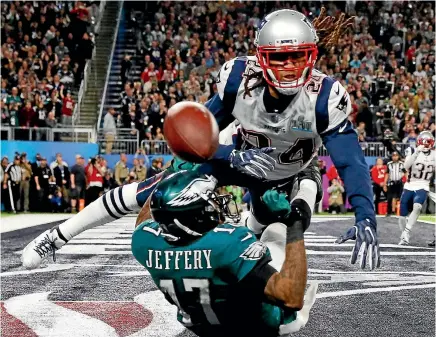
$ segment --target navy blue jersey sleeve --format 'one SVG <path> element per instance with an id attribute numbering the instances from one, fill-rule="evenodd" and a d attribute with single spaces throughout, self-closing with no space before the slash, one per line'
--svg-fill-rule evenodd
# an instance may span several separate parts
<path id="1" fill-rule="evenodd" d="M 348 92 L 345 89 L 339 82 L 329 77 L 325 77 L 322 81 L 321 89 L 319 91 L 315 107 L 316 125 L 317 133 L 322 134 L 331 130 L 335 129 L 338 125 L 342 124 L 344 120 L 346 120 L 351 112 L 351 103 Z"/>
<path id="2" fill-rule="evenodd" d="M 159 181 L 161 181 L 164 177 L 166 171 L 164 171 L 160 173 L 139 183 L 138 186 L 136 194 L 136 199 L 138 203 L 138 205 L 142 208 L 148 198 L 154 190 Z"/>
<path id="3" fill-rule="evenodd" d="M 220 69 L 217 79 L 217 87 L 218 91 L 205 105 L 214 115 L 217 121 L 220 131 L 224 130 L 231 123 L 235 120 L 233 113 L 234 108 L 238 92 L 242 82 L 247 62 L 246 58 L 240 57 L 226 62 Z M 230 145 L 221 145 L 213 158 L 217 159 L 227 159 L 231 151 L 235 148 L 234 144 Z"/>
<path id="4" fill-rule="evenodd" d="M 358 142 L 357 135 L 349 121 L 346 120 L 335 128 L 322 135 L 324 145 L 329 153 L 334 164 L 341 178 L 344 182 L 348 198 L 351 204 L 354 209 L 357 222 L 369 218 L 374 224 L 376 223 L 373 199 L 373 194 L 368 165 L 366 163 L 363 152 Z"/>

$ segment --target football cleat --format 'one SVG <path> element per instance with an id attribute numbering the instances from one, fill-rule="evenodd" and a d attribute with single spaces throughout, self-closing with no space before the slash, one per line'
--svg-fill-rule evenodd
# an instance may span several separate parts
<path id="1" fill-rule="evenodd" d="M 400 239 L 399 245 L 409 245 L 410 237 L 410 231 L 406 228 L 403 232 Z"/>
<path id="2" fill-rule="evenodd" d="M 51 252 L 53 256 L 53 261 L 56 261 L 55 256 L 55 251 L 59 249 L 68 242 L 67 241 L 59 230 L 57 226 L 49 230 L 47 230 L 41 234 L 27 245 L 23 250 L 21 259 L 23 266 L 27 269 L 35 269 L 41 266 L 42 262 L 47 259 Z"/>
<path id="3" fill-rule="evenodd" d="M 435 246 L 435 240 L 432 241 L 427 243 L 428 246 L 434 248 Z"/>

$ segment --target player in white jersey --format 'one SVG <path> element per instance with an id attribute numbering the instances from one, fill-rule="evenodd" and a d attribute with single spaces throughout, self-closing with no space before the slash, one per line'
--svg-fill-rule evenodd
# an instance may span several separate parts
<path id="1" fill-rule="evenodd" d="M 407 182 L 405 183 L 400 203 L 400 212 L 399 225 L 402 232 L 399 245 L 408 245 L 410 240 L 410 236 L 412 229 L 421 213 L 422 207 L 427 198 L 430 183 L 435 171 L 435 165 L 436 155 L 433 149 L 435 141 L 433 135 L 428 131 L 422 131 L 417 138 L 416 149 L 410 148 L 406 149 L 406 159 L 404 164 L 405 168 L 408 172 L 407 178 Z M 411 209 L 408 219 L 406 217 Z"/>
<path id="2" fill-rule="evenodd" d="M 202 173 L 215 175 L 223 185 L 238 185 L 250 188 L 252 203 L 253 219 L 264 225 L 281 220 L 285 217 L 292 222 L 302 218 L 308 227 L 317 196 L 321 196 L 321 181 L 319 171 L 313 164 L 318 148 L 324 143 L 346 186 L 347 194 L 356 214 L 356 224 L 338 239 L 338 243 L 356 239 L 350 262 L 355 263 L 361 250 L 360 266 L 364 269 L 368 253 L 370 269 L 374 268 L 380 264 L 371 182 L 368 169 L 356 135 L 348 118 L 351 109 L 349 95 L 340 83 L 313 69 L 318 55 L 318 36 L 314 27 L 303 14 L 290 10 L 281 10 L 269 14 L 261 23 L 256 37 L 257 57 L 235 58 L 223 64 L 217 79 L 218 92 L 206 105 L 214 114 L 222 131 L 236 119 L 240 123 L 234 145 L 222 145 L 213 161 L 202 165 Z M 127 186 L 118 188 L 99 199 L 93 208 L 86 209 L 54 230 L 39 237 L 30 244 L 23 254 L 30 269 L 39 266 L 41 258 L 48 256 L 49 250 L 57 249 L 82 231 L 107 222 L 131 212 L 140 204 L 137 195 L 143 196 L 141 184 L 146 191 L 158 182 L 146 182 L 133 187 Z M 342 17 L 338 20 L 323 16 L 324 10 L 313 24 L 320 29 L 323 47 L 329 48 L 336 43 L 339 36 L 349 22 Z M 274 189 L 290 193 L 295 181 L 299 184 L 297 194 L 286 204 L 277 204 L 277 214 L 269 212 L 261 201 L 267 190 Z M 37 247 L 42 247 L 36 256 L 34 252 Z M 271 163 L 277 161 L 276 171 Z"/>
<path id="3" fill-rule="evenodd" d="M 219 173 L 212 173 L 220 182 L 224 181 L 248 187 L 251 195 L 252 216 L 248 218 L 247 226 L 259 233 L 267 224 L 284 220 L 265 209 L 261 201 L 265 192 L 273 188 L 290 194 L 295 177 L 299 185 L 295 197 L 290 197 L 287 216 L 291 219 L 302 217 L 309 223 L 316 200 L 316 190 L 321 190 L 318 168 L 313 163 L 319 148 L 324 144 L 345 183 L 348 197 L 356 213 L 356 224 L 339 239 L 338 244 L 351 239 L 356 239 L 351 261 L 355 262 L 362 243 L 361 267 L 364 267 L 368 252 L 371 269 L 379 264 L 379 256 L 371 182 L 367 165 L 348 117 L 351 111 L 351 104 L 348 93 L 339 82 L 313 68 L 317 59 L 319 39 L 315 27 L 320 26 L 321 19 L 313 24 L 301 13 L 291 10 L 278 10 L 266 16 L 259 26 L 256 37 L 257 56 L 239 57 L 226 62 L 218 74 L 216 95 L 205 104 L 215 116 L 221 131 L 235 120 L 239 122 L 236 145 L 221 145 L 213 160 L 230 161 L 231 169 L 223 165 Z M 270 169 L 269 163 L 263 164 L 255 157 L 266 154 L 275 160 L 275 170 Z M 248 179 L 247 175 L 266 179 L 261 183 L 254 183 Z M 335 41 L 333 35 L 327 40 Z"/>

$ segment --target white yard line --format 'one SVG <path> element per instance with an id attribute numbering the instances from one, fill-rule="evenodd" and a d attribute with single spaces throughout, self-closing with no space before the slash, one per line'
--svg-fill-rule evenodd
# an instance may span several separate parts
<path id="1" fill-rule="evenodd" d="M 0 233 L 4 233 L 9 232 L 16 230 L 33 227 L 43 224 L 61 220 L 65 220 L 71 217 L 73 214 L 21 214 L 17 215 L 0 218 Z"/>

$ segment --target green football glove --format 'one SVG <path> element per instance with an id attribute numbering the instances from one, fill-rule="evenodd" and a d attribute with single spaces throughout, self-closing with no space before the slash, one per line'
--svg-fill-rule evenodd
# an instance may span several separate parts
<path id="1" fill-rule="evenodd" d="M 171 162 L 171 164 L 168 168 L 168 173 L 175 173 L 180 171 L 183 170 L 193 171 L 197 169 L 200 165 L 198 164 L 191 163 L 183 160 L 175 156 Z"/>
<path id="2" fill-rule="evenodd" d="M 268 207 L 270 211 L 274 213 L 279 217 L 286 217 L 291 211 L 291 207 L 288 200 L 285 198 L 287 197 L 285 193 L 280 193 L 276 190 L 268 190 L 263 194 L 262 199 L 263 203 Z"/>

